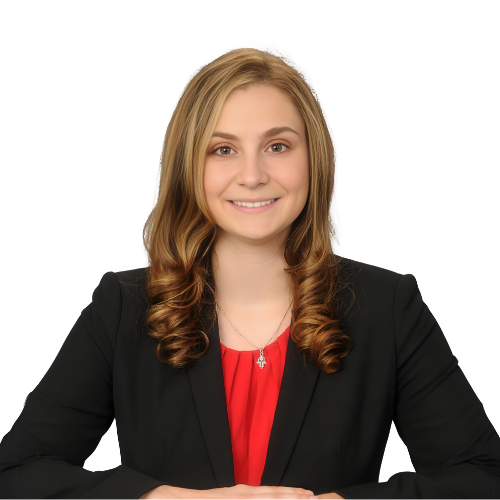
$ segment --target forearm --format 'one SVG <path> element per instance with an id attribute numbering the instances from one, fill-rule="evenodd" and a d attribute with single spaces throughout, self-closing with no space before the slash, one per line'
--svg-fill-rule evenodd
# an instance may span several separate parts
<path id="1" fill-rule="evenodd" d="M 193 498 L 200 491 L 187 488 L 180 488 L 173 486 L 162 485 L 149 491 L 141 496 L 138 500 L 155 500 L 159 499 L 180 500 L 193 500 Z M 322 495 L 317 495 L 320 500 L 346 500 L 336 493 L 326 493 Z"/>
<path id="2" fill-rule="evenodd" d="M 346 498 L 342 497 L 336 493 L 326 493 L 323 495 L 318 495 L 319 500 L 346 500 L 344 499 Z"/>
<path id="3" fill-rule="evenodd" d="M 176 487 L 168 485 L 162 485 L 148 491 L 138 498 L 139 500 L 144 499 L 191 499 L 202 498 L 199 494 L 200 490 L 189 489 L 187 488 Z M 205 495 L 208 490 L 205 490 Z"/>

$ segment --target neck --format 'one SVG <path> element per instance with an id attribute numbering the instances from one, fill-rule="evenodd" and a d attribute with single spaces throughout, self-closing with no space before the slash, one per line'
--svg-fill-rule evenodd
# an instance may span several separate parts
<path id="1" fill-rule="evenodd" d="M 231 304 L 238 309 L 249 309 L 260 310 L 284 306 L 283 313 L 289 305 L 292 297 L 289 276 L 284 272 L 284 268 L 288 267 L 283 258 L 266 256 L 244 255 L 236 255 L 232 252 L 218 252 L 218 263 L 213 261 L 212 266 L 214 273 L 215 295 L 223 309 L 225 304 Z"/>

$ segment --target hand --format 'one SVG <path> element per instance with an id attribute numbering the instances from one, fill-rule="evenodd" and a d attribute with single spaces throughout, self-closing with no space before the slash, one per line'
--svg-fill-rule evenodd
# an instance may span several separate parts
<path id="1" fill-rule="evenodd" d="M 299 499 L 308 500 L 318 498 L 314 496 L 312 491 L 299 488 L 276 486 L 251 486 L 240 484 L 232 487 L 203 490 L 190 489 L 163 485 L 150 490 L 141 496 L 140 499 L 239 499 Z M 343 498 L 341 497 L 325 497 L 328 498 Z"/>
<path id="2" fill-rule="evenodd" d="M 165 499 L 172 498 L 167 492 L 166 488 L 170 488 L 170 487 L 163 485 L 160 486 L 152 489 L 143 494 L 139 497 L 139 500 L 146 499 Z"/>
<path id="3" fill-rule="evenodd" d="M 294 488 L 290 486 L 249 486 L 246 484 L 239 484 L 226 488 L 214 488 L 210 490 L 191 490 L 199 492 L 199 497 L 195 499 L 191 498 L 180 498 L 171 500 L 318 500 L 314 495 L 312 491 L 301 488 Z M 256 494 L 259 498 L 253 498 Z"/>
<path id="4" fill-rule="evenodd" d="M 332 492 L 332 493 L 323 494 L 319 495 L 319 499 L 342 499 L 345 497 L 342 497 L 336 493 Z"/>

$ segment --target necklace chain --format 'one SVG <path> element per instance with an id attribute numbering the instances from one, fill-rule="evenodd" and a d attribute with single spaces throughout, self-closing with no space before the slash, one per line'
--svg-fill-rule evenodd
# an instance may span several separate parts
<path id="1" fill-rule="evenodd" d="M 260 348 L 261 347 L 256 346 L 242 335 L 230 320 L 220 305 L 214 293 L 215 299 L 219 307 L 225 316 L 233 327 L 241 337 L 249 343 L 256 348 L 260 350 L 260 355 L 259 359 L 257 363 L 260 367 L 262 369 L 266 363 L 265 359 L 263 355 L 263 350 L 269 343 L 274 337 L 278 331 L 293 301 L 291 301 L 282 319 L 279 324 L 277 329 L 269 340 L 264 347 Z"/>

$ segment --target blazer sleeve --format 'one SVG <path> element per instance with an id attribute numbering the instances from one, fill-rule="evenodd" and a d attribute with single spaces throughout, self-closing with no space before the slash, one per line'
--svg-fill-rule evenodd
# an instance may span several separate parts
<path id="1" fill-rule="evenodd" d="M 109 428 L 114 419 L 113 388 L 113 361 L 122 308 L 121 286 L 113 272 L 108 272 L 102 278 L 92 297 L 92 303 L 84 309 L 66 339 L 53 363 L 39 384 L 28 396 L 21 414 L 0 444 L 0 498 L 138 498 L 147 491 L 164 483 L 122 464 L 110 470 L 92 472 L 83 468 L 84 462 L 95 450 L 101 438 Z"/>
<path id="2" fill-rule="evenodd" d="M 394 475 L 386 482 L 362 484 L 334 490 L 346 499 L 355 498 L 500 498 L 500 438 L 488 418 L 480 402 L 459 366 L 437 322 L 423 301 L 413 275 L 402 275 L 397 286 L 394 303 L 395 346 L 397 354 L 397 390 L 396 405 L 393 419 L 399 435 L 408 449 L 416 472 L 401 472 Z M 473 346 L 480 349 L 488 346 Z"/>

